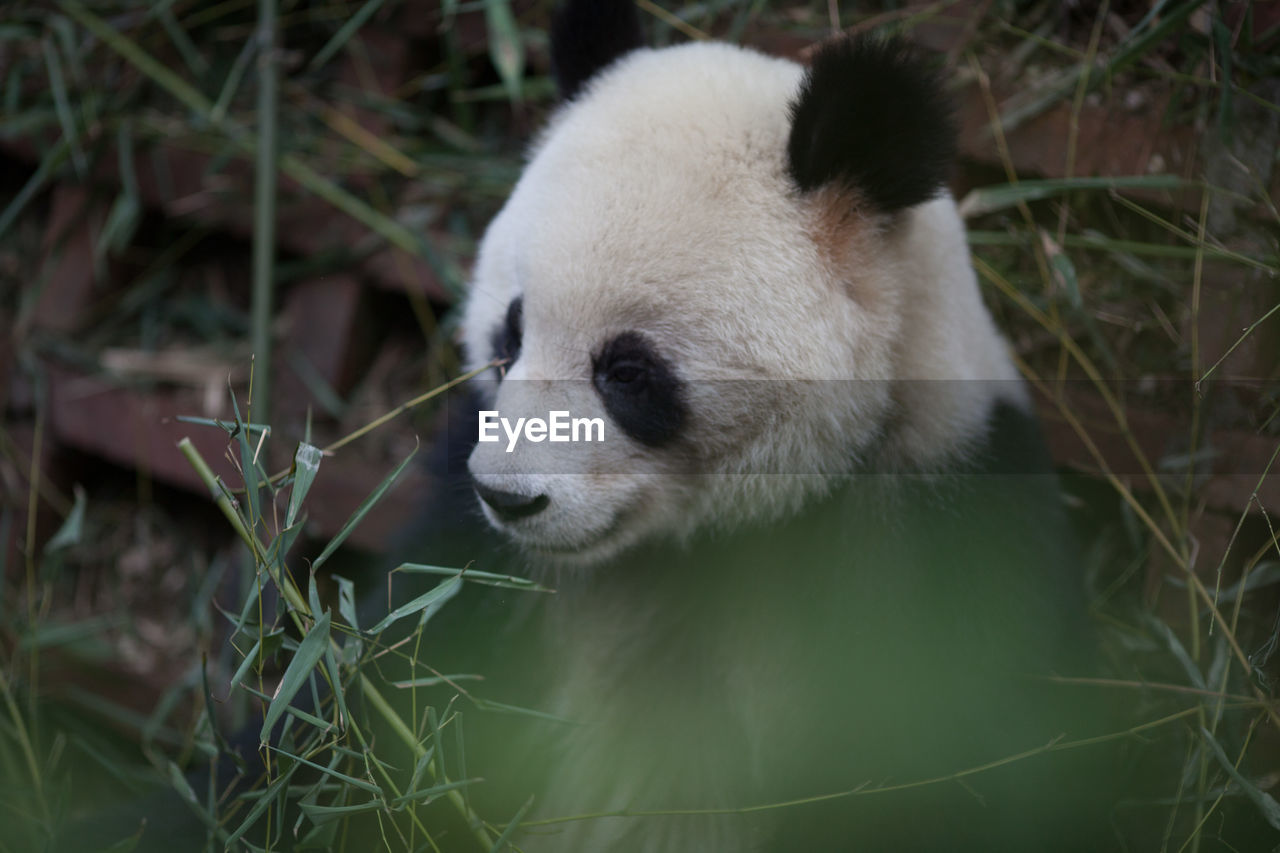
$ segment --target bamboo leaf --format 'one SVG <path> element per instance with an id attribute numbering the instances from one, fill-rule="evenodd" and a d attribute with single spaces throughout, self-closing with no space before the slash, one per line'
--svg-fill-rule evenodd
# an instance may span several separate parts
<path id="1" fill-rule="evenodd" d="M 339 613 L 351 628 L 359 630 L 354 583 L 348 579 L 334 574 L 331 576 L 338 586 L 339 598 Z"/>
<path id="2" fill-rule="evenodd" d="M 78 174 L 83 179 L 87 177 L 88 170 L 87 161 L 79 143 L 79 135 L 70 102 L 70 96 L 63 73 L 61 61 L 53 41 L 46 37 L 41 44 L 43 50 L 49 84 L 63 136 L 70 146 L 73 163 Z"/>
<path id="3" fill-rule="evenodd" d="M 367 812 L 383 808 L 385 803 L 380 799 L 373 799 L 363 803 L 341 806 L 326 806 L 300 803 L 300 808 L 314 824 L 320 824 L 336 818 Z"/>
<path id="4" fill-rule="evenodd" d="M 44 550 L 46 554 L 61 550 L 77 543 L 81 540 L 87 502 L 86 491 L 77 483 L 74 487 L 74 502 L 71 510 L 59 528 L 46 544 Z"/>
<path id="5" fill-rule="evenodd" d="M 442 582 L 428 592 L 395 609 L 369 631 L 373 634 L 379 634 L 391 625 L 403 618 L 414 613 L 423 612 L 426 618 L 456 594 L 462 588 L 462 580 L 460 576 L 455 576 Z"/>
<path id="6" fill-rule="evenodd" d="M 967 219 L 1010 208 L 1020 203 L 1046 199 L 1077 191 L 1090 190 L 1140 189 L 1145 190 L 1176 190 L 1196 185 L 1175 175 L 1140 175 L 1136 176 L 1101 177 L 1084 177 L 1020 181 L 1016 183 L 995 185 L 971 190 L 959 204 L 961 215 Z"/>
<path id="7" fill-rule="evenodd" d="M 295 761 L 313 768 L 328 776 L 347 784 L 380 796 L 382 792 L 378 785 L 372 782 L 342 773 L 332 768 L 316 763 L 277 747 L 268 747 L 274 752 L 287 756 Z"/>
<path id="8" fill-rule="evenodd" d="M 498 587 L 540 592 L 554 592 L 552 588 L 545 587 L 530 579 L 514 576 L 496 574 L 469 569 L 457 569 L 417 563 L 403 563 L 392 571 L 419 574 L 460 575 L 464 581 Z"/>
<path id="9" fill-rule="evenodd" d="M 281 792 L 285 788 L 300 765 L 295 763 L 277 777 L 262 793 L 239 826 L 228 837 L 224 846 L 228 848 L 239 839 L 256 823 L 258 819 L 270 806 Z"/>
<path id="10" fill-rule="evenodd" d="M 322 67 L 335 55 L 382 6 L 386 0 L 367 0 L 346 22 L 322 48 L 308 65 L 307 71 L 312 72 Z"/>
<path id="11" fill-rule="evenodd" d="M 306 682 L 328 646 L 330 630 L 330 613 L 326 610 L 304 637 L 288 666 L 266 713 L 259 738 L 264 742 L 268 741 L 270 732 L 293 698 Z"/>
<path id="12" fill-rule="evenodd" d="M 410 802 L 426 800 L 447 792 L 468 786 L 483 780 L 479 778 L 471 778 L 462 780 L 443 783 L 409 793 L 396 798 L 390 802 L 393 807 L 403 805 Z"/>
<path id="13" fill-rule="evenodd" d="M 321 449 L 301 441 L 295 452 L 293 473 L 294 477 L 286 517 L 286 527 L 293 526 L 306 495 L 313 483 L 323 456 Z"/>
<path id="14" fill-rule="evenodd" d="M 502 81 L 509 100 L 514 104 L 522 101 L 522 78 L 524 67 L 524 51 L 521 34 L 508 0 L 487 0 L 485 7 L 489 38 L 490 58 Z"/>
<path id="15" fill-rule="evenodd" d="M 347 520 L 339 531 L 328 543 L 313 563 L 313 569 L 317 569 L 331 556 L 369 512 L 382 498 L 395 483 L 417 451 L 416 447 L 365 499 Z"/>
<path id="16" fill-rule="evenodd" d="M 518 811 L 507 825 L 503 832 L 498 838 L 490 850 L 490 853 L 499 853 L 508 844 L 510 839 L 520 824 L 524 816 L 532 805 L 534 797 L 530 797 Z"/>
<path id="17" fill-rule="evenodd" d="M 1201 726 L 1200 731 L 1204 741 L 1223 768 L 1249 799 L 1258 809 L 1269 825 L 1280 831 L 1280 803 L 1242 774 L 1229 759 L 1212 734 Z"/>

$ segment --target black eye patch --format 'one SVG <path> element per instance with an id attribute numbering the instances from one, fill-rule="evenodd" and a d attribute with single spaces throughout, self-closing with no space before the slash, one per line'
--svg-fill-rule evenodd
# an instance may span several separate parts
<path id="1" fill-rule="evenodd" d="M 612 419 L 628 436 L 649 447 L 659 447 L 672 441 L 680 432 L 688 414 L 683 397 L 683 386 L 671 366 L 641 334 L 634 332 L 626 332 L 608 341 L 593 361 L 593 383 Z"/>
<path id="2" fill-rule="evenodd" d="M 494 330 L 491 340 L 494 358 L 504 360 L 505 364 L 499 367 L 500 375 L 513 364 L 520 355 L 522 340 L 522 296 L 517 296 L 510 304 L 503 323 Z"/>

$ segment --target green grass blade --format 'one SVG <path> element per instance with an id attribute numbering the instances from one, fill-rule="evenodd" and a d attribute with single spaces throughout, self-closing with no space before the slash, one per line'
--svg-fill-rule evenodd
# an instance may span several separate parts
<path id="1" fill-rule="evenodd" d="M 211 109 L 210 120 L 215 125 L 221 124 L 250 64 L 257 52 L 257 42 L 253 39 L 247 39 L 228 72 L 216 101 Z"/>
<path id="2" fill-rule="evenodd" d="M 330 631 L 330 615 L 328 611 L 320 616 L 299 645 L 298 649 L 285 671 L 275 695 L 272 699 L 265 716 L 260 735 L 262 741 L 267 742 L 271 730 L 293 698 L 306 682 L 328 646 Z"/>
<path id="3" fill-rule="evenodd" d="M 316 763 L 277 747 L 269 747 L 271 751 L 289 757 L 295 761 L 313 768 L 325 775 L 331 777 L 348 785 L 359 788 L 380 797 L 382 793 L 381 788 L 373 782 L 344 774 L 332 768 Z"/>
<path id="4" fill-rule="evenodd" d="M 457 569 L 417 563 L 403 563 L 392 571 L 414 574 L 460 575 L 464 581 L 498 587 L 539 592 L 554 592 L 552 588 L 545 587 L 531 579 L 514 576 L 496 574 L 470 569 Z"/>
<path id="5" fill-rule="evenodd" d="M 244 507 L 246 527 L 251 534 L 256 531 L 259 521 L 259 484 L 258 473 L 255 461 L 255 446 L 249 442 L 249 434 L 243 427 L 243 422 L 234 390 L 228 377 L 228 384 L 236 427 L 234 438 L 238 446 L 245 491 Z M 251 370 L 250 393 L 252 397 L 252 372 Z M 259 438 L 269 435 L 269 428 Z"/>
<path id="6" fill-rule="evenodd" d="M 261 432 L 269 430 L 269 425 L 258 423 L 245 423 L 233 424 L 220 419 L 214 419 L 202 417 L 179 415 L 174 419 L 181 422 L 204 426 L 216 427 L 226 432 L 229 436 L 234 434 L 237 428 L 252 432 Z"/>
<path id="7" fill-rule="evenodd" d="M 405 617 L 420 612 L 428 612 L 429 608 L 437 608 L 455 595 L 462 588 L 462 577 L 455 576 L 442 582 L 426 593 L 395 609 L 369 630 L 371 634 L 379 634 L 391 625 Z"/>
<path id="8" fill-rule="evenodd" d="M 978 188 L 969 192 L 959 205 L 962 215 L 967 219 L 1014 207 L 1020 203 L 1051 198 L 1075 191 L 1132 189 L 1149 190 L 1176 190 L 1194 186 L 1195 182 L 1187 181 L 1175 175 L 1139 175 L 1112 177 L 1085 177 L 1021 181 L 1015 184 L 1003 184 Z"/>
<path id="9" fill-rule="evenodd" d="M 324 66 L 337 52 L 343 48 L 346 44 L 384 4 L 385 0 L 367 0 L 347 21 L 321 49 L 307 66 L 307 72 L 311 73 Z"/>
<path id="10" fill-rule="evenodd" d="M 428 747 L 425 751 L 418 759 L 415 765 L 413 773 L 407 786 L 410 791 L 415 791 L 420 783 L 429 766 L 434 754 L 434 747 Z"/>
<path id="11" fill-rule="evenodd" d="M 502 849 L 509 844 L 510 839 L 522 821 L 524 816 L 531 807 L 534 799 L 530 797 L 512 818 L 502 833 L 495 842 L 489 853 L 501 853 Z"/>
<path id="12" fill-rule="evenodd" d="M 38 195 L 48 181 L 67 158 L 71 150 L 70 142 L 64 138 L 45 154 L 36 170 L 0 213 L 0 236 L 3 236 L 30 202 Z"/>
<path id="13" fill-rule="evenodd" d="M 196 813 L 199 818 L 221 839 L 225 838 L 226 833 L 219 825 L 217 819 L 202 805 L 182 772 L 173 762 L 167 762 L 168 778 L 171 786 L 177 791 L 179 795 Z"/>
<path id="14" fill-rule="evenodd" d="M 81 540 L 87 503 L 87 497 L 84 488 L 77 483 L 74 487 L 74 502 L 71 510 L 62 524 L 52 537 L 47 542 L 44 548 L 44 553 L 53 553 L 75 544 Z"/>
<path id="15" fill-rule="evenodd" d="M 290 716 L 302 721 L 323 733 L 332 730 L 332 724 L 328 721 L 289 705 L 284 711 Z M 251 695 L 264 701 L 270 702 L 272 697 L 247 685 L 242 685 L 242 689 Z"/>
<path id="16" fill-rule="evenodd" d="M 346 578 L 333 574 L 331 576 L 338 586 L 339 598 L 339 613 L 351 628 L 359 629 L 357 613 L 355 589 L 353 582 Z"/>
<path id="17" fill-rule="evenodd" d="M 521 32 L 513 14 L 508 0 L 486 0 L 485 6 L 490 58 L 501 79 L 508 98 L 514 104 L 523 101 L 522 80 L 525 59 Z"/>
<path id="18" fill-rule="evenodd" d="M 330 557 L 368 513 L 395 483 L 417 451 L 416 447 L 365 499 L 347 520 L 339 531 L 328 543 L 313 563 L 313 569 L 317 569 Z"/>
<path id="19" fill-rule="evenodd" d="M 345 691 L 334 655 L 332 644 L 325 647 L 324 656 L 324 662 L 329 675 L 334 697 L 338 707 L 338 726 L 340 730 L 345 730 L 351 718 L 345 699 Z"/>
<path id="20" fill-rule="evenodd" d="M 392 682 L 393 686 L 403 689 L 437 686 L 441 684 L 451 684 L 456 681 L 475 680 L 483 680 L 483 676 L 478 674 L 446 674 L 439 676 L 435 676 Z"/>
<path id="21" fill-rule="evenodd" d="M 111 25 L 88 10 L 77 0 L 58 0 L 58 5 L 68 14 L 128 61 L 180 100 L 184 105 L 203 116 L 208 117 L 212 106 L 207 97 L 160 62 L 148 54 L 132 41 L 115 30 Z"/>
<path id="22" fill-rule="evenodd" d="M 251 828 L 276 799 L 289 782 L 300 765 L 295 763 L 273 780 L 255 803 L 239 826 L 228 836 L 225 845 L 228 849 Z"/>
<path id="23" fill-rule="evenodd" d="M 194 76 L 199 77 L 205 74 L 208 70 L 208 64 L 200 53 L 191 39 L 182 28 L 173 14 L 170 3 L 156 13 L 161 24 L 182 57 L 188 69 Z"/>
<path id="24" fill-rule="evenodd" d="M 1212 734 L 1201 726 L 1200 731 L 1203 740 L 1223 768 L 1249 799 L 1258 809 L 1269 825 L 1280 831 L 1280 804 L 1271 795 L 1260 789 L 1257 785 L 1242 774 L 1229 759 Z"/>
<path id="25" fill-rule="evenodd" d="M 300 803 L 300 807 L 303 812 L 313 823 L 318 825 L 336 818 L 358 814 L 384 808 L 386 804 L 380 799 L 374 799 L 361 803 L 342 806 L 325 806 L 314 804 Z"/>
<path id="26" fill-rule="evenodd" d="M 41 43 L 45 61 L 50 89 L 52 93 L 56 111 L 62 130 L 64 139 L 69 143 L 74 166 L 82 180 L 88 176 L 87 160 L 79 145 L 79 136 L 61 63 L 52 39 L 46 38 Z"/>
<path id="27" fill-rule="evenodd" d="M 313 483 L 324 454 L 320 449 L 304 442 L 300 442 L 294 455 L 294 479 L 286 515 L 286 528 L 293 526 L 306 495 Z"/>
<path id="28" fill-rule="evenodd" d="M 289 154 L 281 154 L 278 168 L 313 194 L 323 199 L 367 227 L 392 245 L 424 259 L 446 288 L 455 293 L 461 293 L 465 278 L 460 268 L 450 260 L 441 256 L 431 244 L 394 219 L 382 213 Z M 205 95 L 155 59 L 76 0 L 58 0 L 58 5 L 96 36 L 195 113 L 226 132 L 228 137 L 247 155 L 255 151 L 255 135 L 244 128 L 231 124 L 220 112 L 215 122 L 214 105 Z M 0 218 L 0 226 L 7 224 Z"/>
<path id="29" fill-rule="evenodd" d="M 229 690 L 234 690 L 242 681 L 258 658 L 262 648 L 262 641 L 258 640 L 236 670 L 228 686 Z"/>
<path id="30" fill-rule="evenodd" d="M 464 788 L 482 780 L 478 778 L 471 778 L 462 780 L 443 783 L 419 790 L 415 790 L 392 800 L 390 804 L 392 807 L 403 805 L 410 802 L 426 800 L 447 792 Z"/>

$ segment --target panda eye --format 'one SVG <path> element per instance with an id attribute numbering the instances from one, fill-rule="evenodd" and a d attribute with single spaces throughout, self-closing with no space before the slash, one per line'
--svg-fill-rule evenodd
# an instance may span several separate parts
<path id="1" fill-rule="evenodd" d="M 593 383 L 609 415 L 624 433 L 645 446 L 658 447 L 669 444 L 682 432 L 687 416 L 684 388 L 673 367 L 646 337 L 636 332 L 624 332 L 606 342 L 599 353 L 593 357 Z"/>
<path id="2" fill-rule="evenodd" d="M 608 369 L 605 377 L 606 381 L 617 385 L 634 386 L 626 390 L 639 390 L 638 386 L 642 385 L 647 373 L 645 364 L 634 361 L 624 361 L 611 365 Z"/>
<path id="3" fill-rule="evenodd" d="M 500 367 L 500 371 L 510 367 L 519 358 L 522 342 L 522 297 L 517 297 L 510 304 L 502 325 L 495 329 L 491 341 L 494 358 L 506 362 Z"/>

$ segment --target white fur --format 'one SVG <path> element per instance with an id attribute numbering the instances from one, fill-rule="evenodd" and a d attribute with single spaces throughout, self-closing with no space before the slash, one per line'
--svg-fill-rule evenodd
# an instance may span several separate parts
<path id="1" fill-rule="evenodd" d="M 693 44 L 657 51 L 639 50 L 618 61 L 553 118 L 514 192 L 483 240 L 464 319 L 465 341 L 473 366 L 492 359 L 490 340 L 516 294 L 524 294 L 523 350 L 490 401 L 505 417 L 540 416 L 562 407 L 577 417 L 606 416 L 591 382 L 592 356 L 613 335 L 635 329 L 653 340 L 687 386 L 693 459 L 656 452 L 618 436 L 599 446 L 478 446 L 469 463 L 475 477 L 492 488 L 550 496 L 547 510 L 516 522 L 490 521 L 528 549 L 566 565 L 596 565 L 638 541 L 655 536 L 685 536 L 702 527 L 774 519 L 792 511 L 861 461 L 925 467 L 958 455 L 980 435 L 993 396 L 1015 394 L 1016 374 L 979 295 L 955 205 L 947 196 L 905 212 L 893 223 L 874 216 L 852 219 L 841 234 L 855 250 L 833 252 L 820 233 L 831 199 L 798 192 L 785 172 L 790 105 L 803 75 L 800 65 L 723 44 Z"/>

